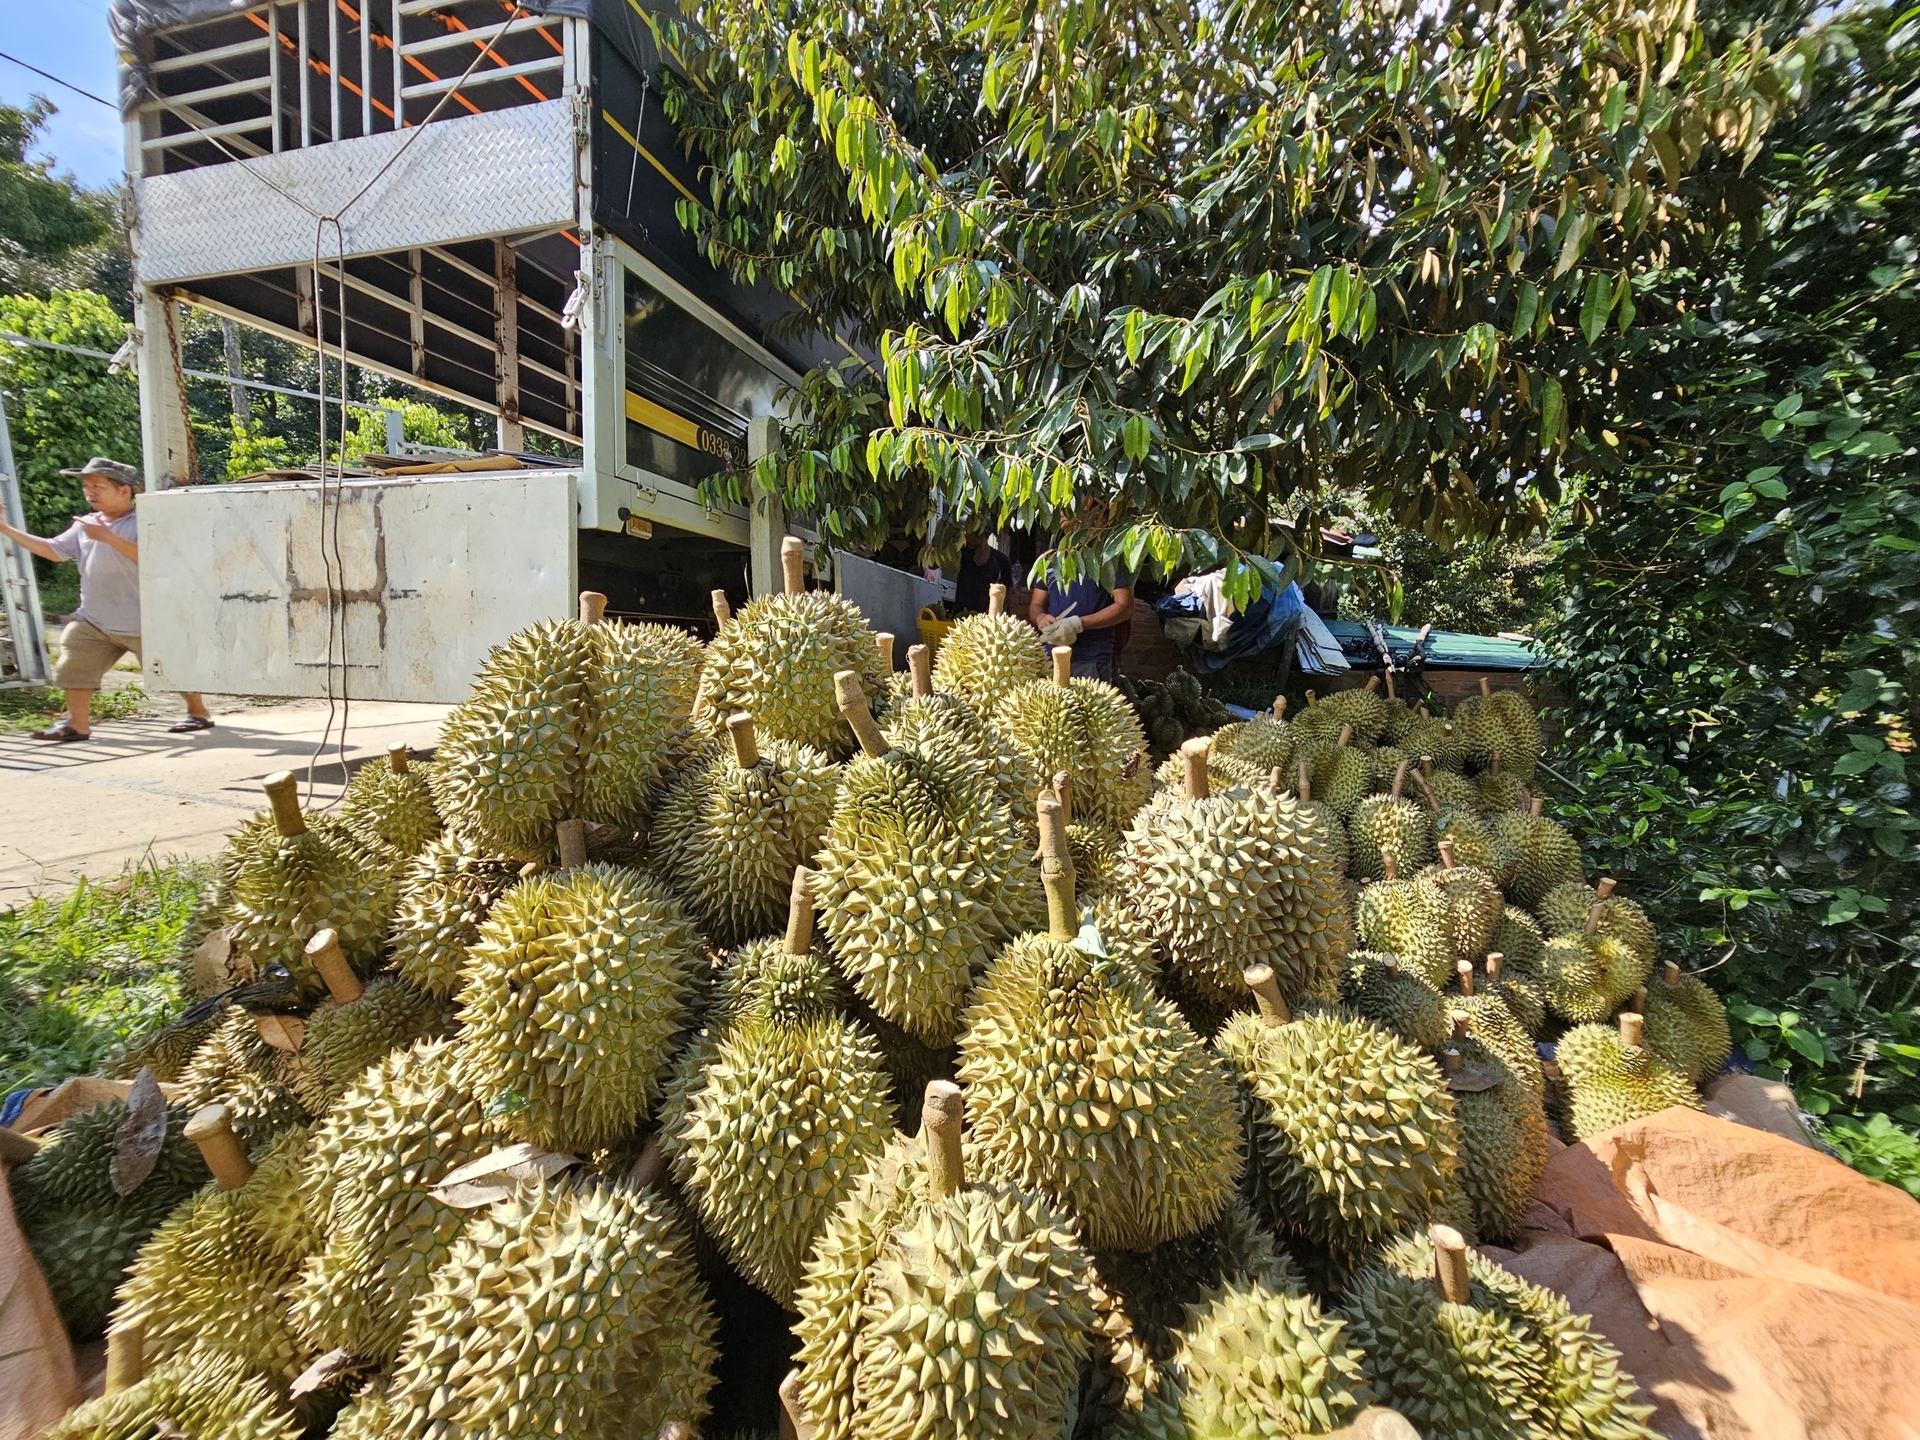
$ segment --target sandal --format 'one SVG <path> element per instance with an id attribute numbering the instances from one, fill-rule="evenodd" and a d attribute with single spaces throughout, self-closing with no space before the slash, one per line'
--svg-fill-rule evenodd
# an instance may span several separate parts
<path id="1" fill-rule="evenodd" d="M 90 732 L 81 732 L 73 729 L 70 723 L 65 717 L 46 729 L 31 733 L 30 738 L 38 740 L 59 743 L 83 742 L 90 739 Z"/>
<path id="2" fill-rule="evenodd" d="M 215 728 L 215 722 L 210 718 L 193 716 L 189 716 L 168 727 L 168 733 L 179 734 L 197 733 Z"/>

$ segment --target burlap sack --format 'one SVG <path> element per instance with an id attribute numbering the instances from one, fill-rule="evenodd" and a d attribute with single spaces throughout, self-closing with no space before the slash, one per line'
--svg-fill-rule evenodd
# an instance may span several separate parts
<path id="1" fill-rule="evenodd" d="M 31 1440 L 82 1398 L 69 1341 L 45 1281 L 26 1244 L 17 1222 L 5 1175 L 8 1167 L 0 1163 L 0 1440 Z"/>
<path id="2" fill-rule="evenodd" d="M 1659 1407 L 1654 1424 L 1674 1440 L 1920 1440 L 1920 1203 L 1792 1139 L 1676 1107 L 1555 1153 L 1538 1188 L 1529 1235 L 1517 1252 L 1489 1252 L 1516 1272 L 1566 1295 L 1623 1353 L 1624 1363 Z"/>

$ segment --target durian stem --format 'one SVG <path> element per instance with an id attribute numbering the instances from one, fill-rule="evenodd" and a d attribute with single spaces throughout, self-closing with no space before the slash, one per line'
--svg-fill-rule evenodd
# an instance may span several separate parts
<path id="1" fill-rule="evenodd" d="M 1462 995 L 1471 998 L 1474 993 L 1474 968 L 1470 960 L 1462 958 L 1456 962 L 1456 968 L 1460 981 Z"/>
<path id="2" fill-rule="evenodd" d="M 1500 772 L 1500 755 L 1496 751 L 1490 758 L 1488 774 L 1497 778 Z"/>
<path id="3" fill-rule="evenodd" d="M 1666 984 L 1671 987 L 1679 984 L 1681 977 L 1681 966 L 1676 962 L 1670 960 L 1664 962 L 1663 973 Z"/>
<path id="4" fill-rule="evenodd" d="M 408 748 L 403 744 L 397 744 L 389 747 L 388 753 L 389 767 L 392 773 L 402 775 L 407 773 L 409 766 Z"/>
<path id="5" fill-rule="evenodd" d="M 843 715 L 855 732 L 863 752 L 869 756 L 883 756 L 889 748 L 872 714 L 869 702 L 856 670 L 843 670 L 835 674 L 836 699 Z"/>
<path id="6" fill-rule="evenodd" d="M 581 623 L 588 625 L 597 625 L 602 621 L 609 602 L 605 594 L 592 591 L 581 591 L 578 598 L 578 616 Z"/>
<path id="7" fill-rule="evenodd" d="M 41 1147 L 42 1142 L 0 1125 L 0 1165 L 21 1165 L 32 1159 Z"/>
<path id="8" fill-rule="evenodd" d="M 1324 1440 L 1421 1440 L 1420 1433 L 1410 1422 L 1397 1411 L 1381 1406 L 1370 1406 L 1356 1415 L 1349 1425 L 1328 1433 Z"/>
<path id="9" fill-rule="evenodd" d="M 1048 903 L 1050 938 L 1069 942 L 1078 934 L 1076 877 L 1067 840 L 1065 810 L 1052 795 L 1043 793 L 1037 803 L 1041 861 L 1041 876 Z"/>
<path id="10" fill-rule="evenodd" d="M 1061 822 L 1063 826 L 1071 825 L 1073 820 L 1073 796 L 1072 777 L 1070 771 L 1062 770 L 1055 773 L 1052 780 L 1052 793 L 1061 810 Z"/>
<path id="11" fill-rule="evenodd" d="M 1272 708 L 1273 717 L 1277 720 L 1283 720 L 1288 706 L 1288 698 L 1283 695 L 1277 695 Z"/>
<path id="12" fill-rule="evenodd" d="M 1391 798 L 1395 800 L 1401 799 L 1409 768 L 1409 762 L 1403 759 L 1397 765 L 1390 791 Z"/>
<path id="13" fill-rule="evenodd" d="M 876 649 L 879 657 L 883 674 L 891 674 L 895 668 L 893 657 L 895 645 L 895 636 L 889 632 L 877 632 L 875 636 Z"/>
<path id="14" fill-rule="evenodd" d="M 1635 1011 L 1623 1011 L 1618 1017 L 1619 1032 L 1623 1044 L 1629 1047 L 1640 1047 L 1644 1021 L 1644 1015 Z"/>
<path id="15" fill-rule="evenodd" d="M 1489 985 L 1498 984 L 1504 959 L 1502 952 L 1490 952 L 1485 958 L 1486 973 Z"/>
<path id="16" fill-rule="evenodd" d="M 1536 796 L 1529 801 L 1529 814 L 1537 818 L 1542 816 L 1544 801 L 1544 797 Z"/>
<path id="17" fill-rule="evenodd" d="M 1183 761 L 1186 792 L 1190 800 L 1201 800 L 1209 798 L 1210 792 L 1207 764 L 1210 741 L 1205 737 L 1196 737 L 1183 743 L 1180 751 Z"/>
<path id="18" fill-rule="evenodd" d="M 1393 671 L 1387 671 L 1385 677 L 1385 683 L 1386 693 L 1389 700 L 1397 699 L 1394 676 Z"/>
<path id="19" fill-rule="evenodd" d="M 1443 839 L 1438 842 L 1437 848 L 1441 857 L 1443 870 L 1450 871 L 1456 868 L 1454 842 L 1449 839 Z"/>
<path id="20" fill-rule="evenodd" d="M 145 1321 L 130 1319 L 113 1326 L 107 1334 L 104 1394 L 113 1395 L 129 1389 L 145 1376 L 144 1337 Z"/>
<path id="21" fill-rule="evenodd" d="M 1297 790 L 1298 798 L 1304 803 L 1311 803 L 1312 793 L 1309 767 L 1305 760 L 1300 760 L 1297 767 Z"/>
<path id="22" fill-rule="evenodd" d="M 929 1189 L 934 1198 L 952 1197 L 966 1187 L 962 1147 L 963 1099 L 960 1087 L 949 1080 L 930 1081 L 925 1092 L 922 1117 L 929 1164 Z"/>
<path id="23" fill-rule="evenodd" d="M 1466 1305 L 1470 1303 L 1471 1289 L 1465 1240 L 1455 1228 L 1441 1224 L 1433 1224 L 1429 1231 L 1435 1257 L 1435 1286 L 1442 1299 L 1448 1303 Z"/>
<path id="24" fill-rule="evenodd" d="M 1618 886 L 1615 877 L 1608 876 L 1600 879 L 1595 886 L 1595 892 L 1598 900 L 1603 901 L 1607 900 Z"/>
<path id="25" fill-rule="evenodd" d="M 1415 770 L 1412 776 L 1416 785 L 1421 792 L 1430 810 L 1437 814 L 1440 808 L 1436 795 L 1429 783 L 1427 774 Z"/>
<path id="26" fill-rule="evenodd" d="M 1633 1011 L 1644 1015 L 1647 1006 L 1648 990 L 1646 986 L 1642 985 L 1636 989 L 1630 1003 Z"/>
<path id="27" fill-rule="evenodd" d="M 1243 970 L 1243 979 L 1253 993 L 1263 1020 L 1270 1026 L 1284 1025 L 1291 1022 L 1290 1013 L 1271 967 L 1260 963 Z"/>
<path id="28" fill-rule="evenodd" d="M 365 988 L 341 949 L 336 932 L 331 928 L 323 928 L 315 933 L 306 944 L 305 953 L 309 962 L 320 975 L 336 1003 L 342 1005 L 350 1004 L 359 999 Z"/>
<path id="29" fill-rule="evenodd" d="M 727 718 L 726 722 L 732 744 L 736 768 L 743 770 L 751 769 L 758 764 L 759 755 L 753 717 L 747 712 L 737 712 Z"/>
<path id="30" fill-rule="evenodd" d="M 521 866 L 517 873 L 517 879 L 524 880 L 532 878 L 546 872 L 547 867 L 543 862 L 535 860 L 527 862 Z"/>
<path id="31" fill-rule="evenodd" d="M 1336 743 L 1338 748 L 1346 748 L 1350 743 L 1354 734 L 1354 727 L 1349 724 L 1341 726 Z"/>
<path id="32" fill-rule="evenodd" d="M 1065 687 L 1071 683 L 1072 648 L 1068 646 L 1055 646 L 1051 651 L 1053 678 L 1054 684 Z"/>
<path id="33" fill-rule="evenodd" d="M 794 1367 L 784 1378 L 778 1390 L 781 1406 L 779 1440 L 813 1440 L 815 1428 L 806 1418 L 800 1401 L 801 1371 Z"/>
<path id="34" fill-rule="evenodd" d="M 1312 709 L 1317 707 L 1317 692 L 1313 689 L 1307 689 L 1305 693 L 1305 697 L 1308 708 Z"/>
<path id="35" fill-rule="evenodd" d="M 1590 906 L 1585 922 L 1584 935 L 1591 936 L 1596 934 L 1604 908 L 1604 902 L 1597 901 Z"/>
<path id="36" fill-rule="evenodd" d="M 232 1129 L 230 1112 L 224 1104 L 214 1104 L 197 1111 L 187 1122 L 182 1131 L 184 1137 L 198 1146 L 209 1169 L 221 1190 L 230 1191 L 243 1187 L 252 1176 L 253 1168 Z"/>
<path id="37" fill-rule="evenodd" d="M 815 909 L 811 886 L 814 871 L 804 866 L 796 866 L 791 889 L 788 922 L 784 944 L 787 955 L 806 956 L 811 951 Z"/>
<path id="38" fill-rule="evenodd" d="M 917 644 L 908 648 L 907 659 L 911 682 L 911 691 L 914 698 L 924 698 L 933 695 L 931 675 L 932 655 L 929 647 L 923 644 Z"/>
<path id="39" fill-rule="evenodd" d="M 789 595 L 801 594 L 805 589 L 804 562 L 804 542 L 797 537 L 787 536 L 781 542 L 781 559 L 784 592 Z"/>
<path id="40" fill-rule="evenodd" d="M 1395 954 L 1387 953 L 1381 957 L 1381 967 L 1390 975 L 1398 974 L 1399 966 L 1399 959 Z"/>
<path id="41" fill-rule="evenodd" d="M 1421 755 L 1419 768 L 1422 778 L 1430 778 L 1434 769 L 1434 761 L 1432 755 Z"/>
<path id="42" fill-rule="evenodd" d="M 1275 766 L 1271 769 L 1268 779 L 1269 787 L 1278 794 L 1284 792 L 1286 781 L 1285 773 L 1283 767 Z"/>
<path id="43" fill-rule="evenodd" d="M 1376 692 L 1381 686 L 1381 677 L 1376 675 L 1369 678 L 1363 688 L 1369 693 Z"/>
<path id="44" fill-rule="evenodd" d="M 1429 720 L 1432 718 L 1427 709 L 1425 702 L 1421 700 L 1416 707 L 1416 713 L 1421 720 Z"/>
<path id="45" fill-rule="evenodd" d="M 1463 1067 L 1463 1058 L 1457 1049 L 1450 1048 L 1442 1052 L 1441 1059 L 1443 1070 L 1449 1075 L 1454 1075 L 1459 1073 Z"/>
<path id="46" fill-rule="evenodd" d="M 1454 1010 L 1449 1013 L 1452 1027 L 1452 1034 L 1456 1043 L 1469 1038 L 1471 1026 L 1471 1018 L 1468 1012 L 1461 1010 Z"/>
<path id="47" fill-rule="evenodd" d="M 556 826 L 556 835 L 561 869 L 574 869 L 585 865 L 587 861 L 585 821 L 577 819 L 559 821 Z"/>
<path id="48" fill-rule="evenodd" d="M 989 585 L 987 614 L 991 616 L 998 616 L 1004 613 L 1007 590 L 1007 586 L 999 583 Z"/>
<path id="49" fill-rule="evenodd" d="M 732 618 L 731 606 L 724 589 L 715 588 L 710 595 L 710 603 L 718 626 L 724 628 Z"/>
<path id="50" fill-rule="evenodd" d="M 304 834 L 307 828 L 300 810 L 297 777 L 290 771 L 279 771 L 268 777 L 263 786 L 272 812 L 277 831 L 282 837 L 292 837 Z"/>
<path id="51" fill-rule="evenodd" d="M 1391 849 L 1383 848 L 1381 852 L 1384 879 L 1388 883 L 1394 883 L 1398 881 L 1396 853 Z"/>

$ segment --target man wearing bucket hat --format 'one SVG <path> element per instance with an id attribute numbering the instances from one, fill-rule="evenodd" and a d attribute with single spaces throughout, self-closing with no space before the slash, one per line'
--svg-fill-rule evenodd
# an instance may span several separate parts
<path id="1" fill-rule="evenodd" d="M 53 538 L 38 538 L 0 521 L 0 534 L 48 561 L 77 563 L 80 570 L 80 603 L 61 637 L 61 658 L 52 682 L 65 691 L 67 715 L 33 737 L 57 743 L 83 741 L 90 737 L 92 699 L 107 671 L 127 652 L 141 656 L 136 497 L 143 486 L 138 471 L 129 465 L 96 455 L 77 469 L 59 473 L 78 478 L 93 513 L 78 517 L 69 528 Z M 214 727 L 199 694 L 185 694 L 188 717 L 169 729 L 184 734 Z"/>

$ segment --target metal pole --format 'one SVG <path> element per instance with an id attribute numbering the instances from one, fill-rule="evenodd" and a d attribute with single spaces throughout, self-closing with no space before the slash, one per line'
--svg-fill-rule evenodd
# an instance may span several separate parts
<path id="1" fill-rule="evenodd" d="M 241 356 L 239 328 L 233 319 L 223 318 L 222 325 L 225 363 L 230 376 L 241 375 Z M 242 428 L 250 424 L 250 397 L 246 385 L 229 383 L 231 409 L 234 418 Z"/>
<path id="2" fill-rule="evenodd" d="M 0 542 L 0 594 L 12 657 L 11 665 L 0 665 L 0 688 L 28 685 L 45 685 L 51 677 L 50 658 L 47 651 L 44 621 L 31 554 L 10 542 Z M 9 524 L 24 530 L 26 524 L 6 417 L 4 395 L 0 393 L 0 505 Z"/>

